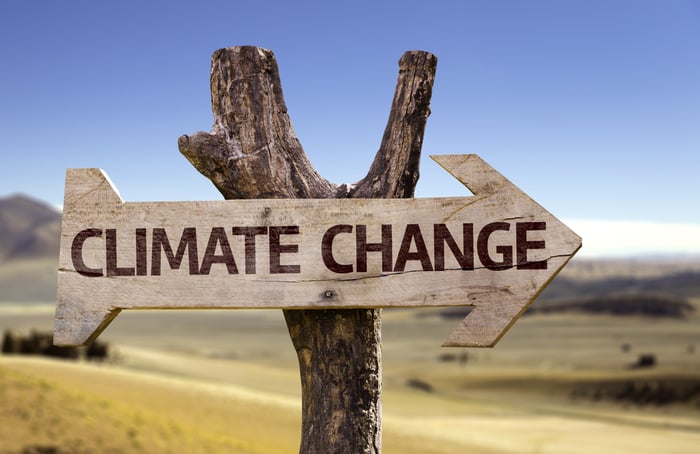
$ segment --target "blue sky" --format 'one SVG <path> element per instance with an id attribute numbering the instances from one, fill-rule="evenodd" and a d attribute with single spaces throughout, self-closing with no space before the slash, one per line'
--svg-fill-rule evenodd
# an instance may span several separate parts
<path id="1" fill-rule="evenodd" d="M 0 7 L 0 153 L 0 197 L 20 191 L 60 206 L 66 167 L 103 167 L 127 201 L 219 199 L 221 195 L 177 151 L 177 137 L 210 128 L 212 122 L 208 82 L 211 52 L 232 45 L 257 45 L 273 50 L 278 60 L 285 97 L 295 130 L 313 164 L 325 178 L 337 183 L 357 181 L 364 176 L 379 145 L 392 98 L 400 57 L 405 50 L 422 49 L 438 55 L 438 68 L 423 149 L 418 197 L 461 195 L 466 191 L 428 158 L 428 154 L 477 153 L 556 216 L 582 226 L 589 222 L 615 222 L 608 225 L 683 225 L 690 234 L 676 239 L 681 251 L 700 251 L 700 2 L 676 0 L 498 1 L 440 1 L 266 2 L 30 1 L 4 1 Z M 641 236 L 640 242 L 652 244 L 655 238 Z"/>

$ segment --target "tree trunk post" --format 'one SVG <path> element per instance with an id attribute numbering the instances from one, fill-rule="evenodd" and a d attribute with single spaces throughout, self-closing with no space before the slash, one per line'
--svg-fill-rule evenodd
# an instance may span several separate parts
<path id="1" fill-rule="evenodd" d="M 380 147 L 366 176 L 355 185 L 338 185 L 328 182 L 314 170 L 293 130 L 283 96 L 277 63 L 272 51 L 252 46 L 218 49 L 212 56 L 210 85 L 214 121 L 211 133 L 199 132 L 191 136 L 183 135 L 178 140 L 179 151 L 228 199 L 273 198 L 412 198 L 418 178 L 420 154 L 437 62 L 435 55 L 421 51 L 408 51 L 399 60 L 399 75 L 390 114 Z M 302 389 L 302 432 L 300 453 L 381 453 L 381 309 L 372 309 L 372 301 L 367 301 L 367 309 L 285 310 L 284 315 L 293 345 L 298 355 Z"/>

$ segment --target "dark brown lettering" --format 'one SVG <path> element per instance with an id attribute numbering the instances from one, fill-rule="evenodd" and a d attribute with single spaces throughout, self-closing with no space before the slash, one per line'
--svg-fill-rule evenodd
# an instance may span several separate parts
<path id="1" fill-rule="evenodd" d="M 147 229 L 143 228 L 137 228 L 135 232 L 136 238 L 136 276 L 143 276 L 147 275 Z"/>
<path id="2" fill-rule="evenodd" d="M 350 273 L 353 271 L 353 264 L 341 264 L 336 261 L 333 255 L 333 241 L 336 235 L 343 233 L 352 233 L 353 227 L 350 225 L 335 225 L 327 230 L 324 234 L 322 239 L 321 250 L 322 258 L 325 265 L 329 270 L 339 274 Z"/>
<path id="3" fill-rule="evenodd" d="M 366 225 L 356 225 L 356 248 L 357 272 L 367 272 L 367 252 L 382 252 L 382 272 L 392 272 L 392 225 L 383 224 L 381 227 L 381 243 L 367 243 Z"/>
<path id="4" fill-rule="evenodd" d="M 527 241 L 527 232 L 534 230 L 546 230 L 546 222 L 518 222 L 516 225 L 516 239 L 517 269 L 533 270 L 540 269 L 547 269 L 547 260 L 535 261 L 528 261 L 527 253 L 528 249 L 545 249 L 545 240 L 533 241 Z"/>
<path id="5" fill-rule="evenodd" d="M 188 253 L 189 263 L 189 274 L 194 275 L 199 274 L 197 247 L 196 228 L 192 227 L 186 227 L 183 231 L 177 250 L 176 254 L 173 253 L 166 231 L 162 228 L 153 228 L 151 271 L 151 275 L 161 275 L 161 250 L 165 253 L 169 265 L 171 269 L 179 269 L 186 249 Z"/>
<path id="6" fill-rule="evenodd" d="M 100 268 L 89 268 L 84 262 L 82 251 L 84 243 L 88 238 L 97 237 L 102 237 L 102 229 L 89 228 L 81 231 L 74 237 L 71 247 L 71 257 L 74 269 L 81 275 L 88 277 L 99 277 L 103 276 L 103 270 Z"/>
<path id="7" fill-rule="evenodd" d="M 489 254 L 489 238 L 494 231 L 509 231 L 511 225 L 506 222 L 494 222 L 488 224 L 482 228 L 478 236 L 477 245 L 477 253 L 482 264 L 488 269 L 495 271 L 505 270 L 512 267 L 513 255 L 513 250 L 512 246 L 500 245 L 496 246 L 496 252 L 502 256 L 502 261 L 495 261 Z"/>
<path id="8" fill-rule="evenodd" d="M 482 266 L 495 272 L 515 267 L 519 270 L 547 270 L 547 260 L 534 260 L 542 256 L 531 251 L 547 249 L 545 240 L 529 232 L 546 231 L 546 222 L 515 222 L 515 233 L 496 233 L 511 231 L 511 223 L 502 221 L 488 223 L 476 233 L 473 223 L 462 223 L 462 238 L 454 234 L 459 225 L 448 228 L 447 223 L 433 224 L 432 250 L 428 249 L 420 224 L 405 224 L 397 255 L 393 256 L 393 225 L 383 223 L 380 228 L 381 241 L 367 242 L 367 225 L 338 224 L 325 230 L 321 240 L 321 257 L 325 266 L 329 271 L 340 274 L 368 272 L 368 254 L 374 252 L 381 253 L 381 272 L 405 272 L 409 261 L 419 261 L 421 271 L 445 271 L 447 267 L 464 270 L 474 270 L 476 253 Z M 74 237 L 71 246 L 71 259 L 75 270 L 82 276 L 93 277 L 147 276 L 149 271 L 148 256 L 148 228 L 135 228 L 135 261 L 129 266 L 119 266 L 118 259 L 119 254 L 117 228 L 103 229 L 88 228 L 81 231 Z M 166 257 L 170 269 L 179 269 L 187 252 L 190 275 L 209 275 L 213 264 L 220 263 L 225 265 L 229 274 L 240 273 L 225 227 L 212 227 L 200 266 L 196 231 L 195 227 L 183 228 L 175 253 L 164 228 L 152 228 L 150 274 L 160 276 L 162 256 Z M 234 235 L 244 236 L 245 274 L 256 274 L 257 268 L 257 237 L 268 234 L 269 274 L 300 274 L 302 264 L 284 264 L 282 254 L 295 254 L 299 252 L 299 244 L 282 242 L 282 235 L 299 235 L 299 226 L 234 226 L 230 232 Z M 102 238 L 104 234 L 105 268 L 92 268 L 85 263 L 84 249 L 86 241 L 91 238 Z M 355 263 L 341 263 L 334 252 L 334 243 L 340 234 L 355 234 Z M 445 256 L 451 254 L 454 259 Z"/>
<path id="9" fill-rule="evenodd" d="M 215 263 L 222 263 L 226 265 L 228 274 L 238 274 L 238 270 L 235 261 L 224 227 L 214 227 L 211 231 L 206 248 L 199 273 L 203 275 L 208 275 L 211 269 L 211 265 Z M 219 245 L 222 253 L 216 255 L 217 245 Z"/>
<path id="10" fill-rule="evenodd" d="M 395 272 L 401 272 L 405 270 L 406 262 L 410 260 L 420 260 L 423 271 L 432 271 L 433 269 L 427 249 L 420 228 L 418 224 L 407 224 L 399 250 L 394 268 Z M 410 252 L 411 246 L 414 242 L 416 246 L 416 252 Z"/>
<path id="11" fill-rule="evenodd" d="M 445 245 L 446 243 L 462 270 L 474 270 L 474 236 L 472 223 L 462 223 L 462 249 L 461 251 L 451 233 L 445 224 L 434 224 L 434 259 L 435 271 L 445 271 Z"/>
<path id="12" fill-rule="evenodd" d="M 285 234 L 299 234 L 299 226 L 271 226 L 269 229 L 269 252 L 270 274 L 291 274 L 300 273 L 300 265 L 281 265 L 280 256 L 283 253 L 298 253 L 298 244 L 286 244 L 284 245 L 280 243 L 280 235 Z"/>
<path id="13" fill-rule="evenodd" d="M 258 235 L 266 235 L 268 231 L 267 227 L 263 226 L 258 226 L 256 227 L 233 227 L 231 232 L 235 235 L 244 235 L 245 249 L 245 274 L 256 274 L 256 242 L 255 237 Z"/>
<path id="14" fill-rule="evenodd" d="M 106 229 L 105 232 L 106 254 L 106 275 L 110 277 L 117 276 L 131 276 L 135 275 L 135 267 L 118 267 L 117 262 L 117 233 L 116 229 Z"/>

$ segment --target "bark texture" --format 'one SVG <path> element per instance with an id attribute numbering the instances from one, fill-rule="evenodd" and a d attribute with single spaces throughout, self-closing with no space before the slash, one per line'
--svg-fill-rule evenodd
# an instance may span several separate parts
<path id="1" fill-rule="evenodd" d="M 276 61 L 272 52 L 258 47 L 245 46 L 220 49 L 213 54 L 210 79 L 214 122 L 211 132 L 180 136 L 177 144 L 182 154 L 229 199 L 266 198 L 329 198 L 338 197 L 391 198 L 412 197 L 418 178 L 419 159 L 437 61 L 435 55 L 420 51 L 406 52 L 399 61 L 399 75 L 389 118 L 380 147 L 366 177 L 353 186 L 331 184 L 314 170 L 293 130 L 284 100 Z M 379 309 L 350 309 L 346 310 L 285 310 L 284 314 L 292 341 L 299 359 L 302 390 L 302 438 L 300 453 L 381 453 L 381 326 Z"/>

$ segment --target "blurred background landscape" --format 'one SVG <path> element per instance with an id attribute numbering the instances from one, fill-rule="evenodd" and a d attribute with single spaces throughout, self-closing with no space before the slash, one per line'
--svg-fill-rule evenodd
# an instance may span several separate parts
<path id="1" fill-rule="evenodd" d="M 384 417 L 384 453 L 494 453 L 661 452 L 693 453 L 700 444 L 700 261 L 692 255 L 610 259 L 574 258 L 494 349 L 446 349 L 438 346 L 468 311 L 463 307 L 383 310 Z M 0 329 L 3 333 L 3 354 L 0 358 L 0 453 L 182 452 L 270 453 L 298 451 L 301 403 L 296 357 L 280 311 L 123 311 L 98 340 L 102 350 L 56 356 L 43 337 L 52 331 L 60 218 L 60 213 L 49 205 L 21 194 L 0 199 Z"/>
<path id="2" fill-rule="evenodd" d="M 66 168 L 102 168 L 112 177 L 125 201 L 216 200 L 221 194 L 177 152 L 177 137 L 212 127 L 209 68 L 212 52 L 226 46 L 253 45 L 271 49 L 277 56 L 287 109 L 306 154 L 320 175 L 335 183 L 359 181 L 366 173 L 383 135 L 401 56 L 407 50 L 426 50 L 439 58 L 424 141 L 417 197 L 459 196 L 467 190 L 428 158 L 431 154 L 476 153 L 583 238 L 583 248 L 493 349 L 449 349 L 439 347 L 468 310 L 437 308 L 383 310 L 383 453 L 697 453 L 700 449 L 700 170 L 700 2 L 693 0 L 480 1 L 416 0 L 333 2 L 296 1 L 234 2 L 228 0 L 120 2 L 30 0 L 0 3 L 0 136 L 0 336 L 0 454 L 133 453 L 298 453 L 301 409 L 298 364 L 281 311 L 123 311 L 88 350 L 51 349 L 63 183 Z"/>

